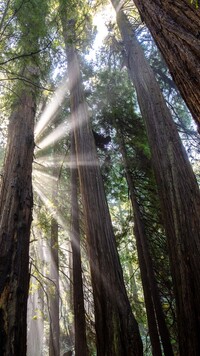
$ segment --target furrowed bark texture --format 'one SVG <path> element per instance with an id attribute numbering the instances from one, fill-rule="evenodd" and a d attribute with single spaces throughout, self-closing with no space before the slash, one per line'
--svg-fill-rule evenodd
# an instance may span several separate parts
<path id="1" fill-rule="evenodd" d="M 83 292 L 82 269 L 81 264 L 80 241 L 79 212 L 78 199 L 78 172 L 76 163 L 75 152 L 75 142 L 73 132 L 71 135 L 71 240 L 73 263 L 73 299 L 74 313 L 75 335 L 75 352 L 76 356 L 88 356 L 88 350 L 86 336 L 86 323 L 85 319 L 84 296 Z"/>
<path id="2" fill-rule="evenodd" d="M 137 251 L 138 255 L 138 259 L 140 268 L 142 284 L 143 288 L 144 298 L 146 310 L 148 326 L 150 339 L 152 350 L 152 356 L 162 356 L 162 352 L 160 343 L 158 330 L 157 325 L 155 312 L 151 294 L 151 290 L 148 278 L 148 273 L 141 244 L 139 234 L 138 225 L 137 227 L 137 223 L 135 220 L 134 229 L 134 233 L 136 240 Z"/>
<path id="3" fill-rule="evenodd" d="M 181 94 L 193 116 L 198 126 L 198 130 L 200 131 L 200 47 L 200 8 L 195 8 L 195 4 L 191 5 L 189 0 L 178 0 L 174 1 L 168 0 L 133 0 L 138 9 L 142 19 L 144 20 L 152 35 L 165 60 L 172 76 Z"/>
<path id="4" fill-rule="evenodd" d="M 153 268 L 153 264 L 149 250 L 148 242 L 141 212 L 137 199 L 137 195 L 132 176 L 130 172 L 130 167 L 128 163 L 128 159 L 125 144 L 123 138 L 119 132 L 120 149 L 123 159 L 127 182 L 129 188 L 131 201 L 134 214 L 135 229 L 135 234 L 138 256 L 145 301 L 149 331 L 152 347 L 152 352 L 154 356 L 162 355 L 160 340 L 161 340 L 164 353 L 165 356 L 173 356 L 173 352 L 170 340 L 170 335 L 166 323 L 160 300 L 159 292 Z"/>
<path id="5" fill-rule="evenodd" d="M 200 341 L 199 337 L 200 323 L 200 274 L 196 271 L 200 271 L 200 196 L 197 183 L 186 154 L 179 137 L 177 130 L 166 105 L 158 84 L 151 69 L 144 56 L 143 51 L 134 35 L 133 29 L 122 11 L 119 11 L 117 17 L 118 24 L 127 54 L 127 65 L 131 79 L 136 89 L 139 104 L 141 112 L 146 124 L 148 138 L 152 156 L 152 161 L 159 193 L 164 223 L 168 240 L 172 273 L 176 297 L 180 348 L 181 355 L 200 355 Z"/>
<path id="6" fill-rule="evenodd" d="M 27 304 L 29 281 L 29 273 L 28 269 L 29 261 L 29 243 L 30 229 L 32 218 L 32 205 L 33 207 L 31 176 L 34 145 L 34 138 L 33 134 L 34 130 L 35 102 L 34 96 L 27 89 L 27 93 L 23 92 L 10 118 L 8 133 L 8 139 L 0 197 L 0 354 L 7 356 L 22 356 L 26 355 L 26 328 Z"/>
<path id="7" fill-rule="evenodd" d="M 142 345 L 137 323 L 132 313 L 124 283 L 122 271 L 118 255 L 108 207 L 97 157 L 96 149 L 92 132 L 89 126 L 89 115 L 81 83 L 81 79 L 79 65 L 77 55 L 72 45 L 67 47 L 68 40 L 66 43 L 66 47 L 68 66 L 72 120 L 74 132 L 76 152 L 81 194 L 83 203 L 84 214 L 86 219 L 86 231 L 90 261 L 95 310 L 95 320 L 97 343 L 97 356 L 138 356 L 143 354 Z"/>

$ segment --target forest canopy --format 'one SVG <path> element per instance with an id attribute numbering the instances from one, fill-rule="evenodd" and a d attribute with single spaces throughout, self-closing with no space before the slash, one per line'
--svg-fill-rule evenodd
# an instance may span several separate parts
<path id="1" fill-rule="evenodd" d="M 200 12 L 198 1 L 179 0 L 147 1 L 43 0 L 6 0 L 0 2 L 0 225 L 0 356 L 94 356 L 198 356 L 200 352 L 200 203 L 199 183 L 200 169 L 199 160 L 200 96 L 200 39 L 199 34 Z"/>

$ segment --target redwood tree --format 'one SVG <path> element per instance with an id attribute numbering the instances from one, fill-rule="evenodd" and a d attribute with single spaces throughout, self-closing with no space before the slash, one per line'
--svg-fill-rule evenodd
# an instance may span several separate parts
<path id="1" fill-rule="evenodd" d="M 84 297 L 83 291 L 82 270 L 81 264 L 80 241 L 79 211 L 78 198 L 78 173 L 76 161 L 75 148 L 75 142 L 73 132 L 71 135 L 71 244 L 72 248 L 73 268 L 73 305 L 74 311 L 75 345 L 75 350 L 76 356 L 88 356 L 88 350 L 86 338 L 86 322 L 85 318 Z"/>
<path id="2" fill-rule="evenodd" d="M 49 347 L 49 356 L 56 356 L 60 354 L 60 330 L 59 319 L 60 321 L 59 314 L 60 316 L 59 309 L 60 296 L 59 289 L 59 252 L 58 233 L 59 227 L 56 219 L 53 215 L 51 218 L 51 228 L 50 251 L 50 259 L 51 263 L 50 268 L 50 278 L 52 282 L 49 298 L 49 312 L 50 324 Z M 58 197 L 57 199 L 58 191 L 58 186 L 59 176 L 58 178 L 59 173 L 57 167 L 53 169 L 53 176 L 58 179 L 53 187 L 52 198 L 52 202 L 55 210 L 58 203 Z M 55 155 L 55 148 L 52 154 Z"/>
<path id="3" fill-rule="evenodd" d="M 200 14 L 200 9 L 193 4 L 188 0 L 178 0 L 174 1 L 166 0 L 153 0 L 149 1 L 141 0 L 133 0 L 138 9 L 142 19 L 144 20 L 152 35 L 165 60 L 172 76 L 181 94 L 192 114 L 200 131 L 200 105 L 199 101 L 200 93 L 200 38 L 199 34 Z"/>
<path id="4" fill-rule="evenodd" d="M 134 214 L 134 221 L 135 225 L 134 227 L 139 263 L 144 294 L 150 336 L 152 347 L 152 352 L 154 356 L 162 355 L 160 340 L 161 339 L 163 350 L 165 356 L 173 356 L 173 350 L 170 342 L 170 338 L 161 304 L 157 283 L 155 278 L 152 261 L 149 250 L 148 242 L 145 230 L 145 226 L 138 201 L 137 196 L 136 189 L 129 165 L 124 139 L 118 127 L 118 133 L 120 148 L 122 154 L 124 167 L 125 168 L 127 183 L 129 188 L 131 201 Z"/>
<path id="5" fill-rule="evenodd" d="M 130 76 L 135 87 L 141 112 L 146 124 L 148 139 L 151 151 L 153 166 L 157 183 L 164 223 L 168 240 L 171 267 L 176 298 L 178 323 L 180 347 L 181 355 L 199 355 L 200 351 L 200 342 L 199 338 L 200 322 L 200 276 L 197 272 L 200 268 L 200 221 L 199 217 L 200 207 L 200 198 L 199 189 L 196 180 L 185 151 L 180 140 L 176 127 L 173 121 L 169 110 L 165 102 L 152 70 L 145 58 L 143 51 L 137 40 L 132 27 L 129 22 L 125 14 L 119 9 L 117 16 L 117 20 L 123 41 L 127 58 L 126 62 Z M 117 3 L 113 1 L 115 8 Z"/>
<path id="6" fill-rule="evenodd" d="M 82 85 L 78 58 L 75 46 L 75 28 L 76 22 L 73 18 L 66 23 L 66 17 L 62 16 L 63 35 L 65 40 L 68 68 L 71 107 L 72 125 L 74 132 L 77 163 L 84 214 L 86 221 L 86 232 L 88 245 L 95 310 L 95 322 L 97 345 L 97 355 L 102 356 L 112 356 L 117 355 L 138 356 L 143 354 L 142 345 L 137 323 L 132 313 L 124 283 L 122 271 L 117 251 L 116 244 L 105 194 L 93 136 L 89 123 L 89 115 Z M 63 7 L 61 13 L 63 15 Z"/>
<path id="7" fill-rule="evenodd" d="M 88 241 L 92 282 L 95 308 L 95 322 L 97 338 L 97 354 L 101 356 L 112 355 L 142 355 L 142 346 L 137 323 L 132 313 L 125 288 L 114 236 L 100 171 L 97 159 L 93 137 L 88 121 L 89 117 L 80 84 L 80 74 L 77 76 L 78 64 L 76 54 L 72 52 L 68 54 L 68 61 L 70 81 L 74 81 L 74 74 L 78 77 L 71 91 L 71 107 L 73 119 L 78 167 L 80 186 L 83 202 L 84 212 L 86 220 L 86 233 Z"/>
<path id="8" fill-rule="evenodd" d="M 0 300 L 0 354 L 8 356 L 21 356 L 26 355 L 26 326 L 27 304 L 29 281 L 29 245 L 30 229 L 32 218 L 32 209 L 33 203 L 31 178 L 33 153 L 34 147 L 34 139 L 35 95 L 31 90 L 23 90 L 20 96 L 20 100 L 16 105 L 14 110 L 11 116 L 8 131 L 8 137 L 7 150 L 5 158 L 4 171 L 0 195 Z"/>
<path id="9" fill-rule="evenodd" d="M 31 51 L 40 52 L 40 47 L 39 42 L 42 43 L 42 39 L 45 34 L 45 27 L 43 23 L 41 28 L 41 19 L 45 16 L 47 9 L 46 2 L 35 7 L 35 3 L 28 2 L 19 4 L 17 0 L 12 2 L 12 8 L 13 12 L 10 10 L 12 21 L 8 21 L 6 27 L 11 26 L 10 32 L 13 33 L 12 25 L 15 24 L 15 38 L 9 51 L 4 53 L 4 58 L 14 57 L 18 54 L 21 60 L 18 65 L 12 67 L 13 71 L 17 71 L 19 76 L 26 81 L 18 81 L 13 91 L 16 96 L 12 100 L 11 114 L 9 119 L 8 136 L 0 194 L 0 354 L 7 356 L 26 356 L 26 331 L 27 303 L 29 283 L 29 241 L 33 202 L 31 177 L 32 173 L 32 165 L 34 145 L 34 122 L 39 82 L 39 58 L 28 56 Z M 27 27 L 29 30 L 29 36 L 27 36 Z"/>

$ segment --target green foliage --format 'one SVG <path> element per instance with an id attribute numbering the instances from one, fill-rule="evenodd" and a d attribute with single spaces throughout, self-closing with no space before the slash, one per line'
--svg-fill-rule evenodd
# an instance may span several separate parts
<path id="1" fill-rule="evenodd" d="M 92 19 L 93 11 L 91 3 L 80 0 L 78 2 L 71 0 L 70 2 L 66 0 L 59 0 L 60 5 L 59 10 L 62 23 L 63 31 L 66 42 L 70 45 L 74 44 L 77 49 L 81 50 L 81 52 L 87 52 L 89 49 L 94 38 L 96 34 L 96 30 L 92 23 Z"/>
<path id="2" fill-rule="evenodd" d="M 102 69 L 98 72 L 94 73 L 95 79 L 94 79 L 96 90 L 92 91 L 90 99 L 96 109 L 92 114 L 95 127 L 112 136 L 112 148 L 108 148 L 111 163 L 109 173 L 105 180 L 107 194 L 118 247 L 120 253 L 120 257 L 128 290 L 130 293 L 130 283 L 128 269 L 130 263 L 137 269 L 137 259 L 133 257 L 135 248 L 132 244 L 131 255 L 127 248 L 134 240 L 130 229 L 133 229 L 133 215 L 130 211 L 129 197 L 122 159 L 120 152 L 120 146 L 122 139 L 125 145 L 127 153 L 127 163 L 129 172 L 131 175 L 136 188 L 137 198 L 144 221 L 146 234 L 147 235 L 157 280 L 159 286 L 164 313 L 165 313 L 172 337 L 176 338 L 176 334 L 174 312 L 174 298 L 170 274 L 168 254 L 166 240 L 161 216 L 156 184 L 151 165 L 151 156 L 146 133 L 143 121 L 137 109 L 134 92 L 125 72 L 116 69 L 116 62 L 120 63 L 120 58 L 111 54 L 107 62 L 109 68 Z M 138 322 L 142 325 L 146 325 L 146 317 L 144 313 L 143 297 L 138 297 L 138 300 L 133 299 L 133 309 L 136 313 Z M 141 285 L 137 284 L 139 292 L 141 289 Z M 106 58 L 104 55 L 104 67 L 106 63 Z M 163 256 L 166 260 L 163 266 Z M 146 331 L 143 329 L 142 334 L 144 335 Z"/>
<path id="3" fill-rule="evenodd" d="M 48 2 L 46 1 L 33 0 L 21 2 L 21 0 L 15 0 L 13 7 L 14 13 L 18 14 L 17 15 L 17 22 L 22 39 L 21 44 L 22 48 L 27 51 L 31 49 L 33 51 L 35 46 L 35 50 L 39 49 L 38 43 L 38 39 L 44 39 L 47 34 L 46 19 L 48 12 Z"/>
<path id="4" fill-rule="evenodd" d="M 140 31 L 139 39 L 144 50 L 145 54 L 149 61 L 157 79 L 162 90 L 164 97 L 171 112 L 173 119 L 176 124 L 184 145 L 188 153 L 188 155 L 192 163 L 194 162 L 195 158 L 199 156 L 199 136 L 194 127 L 194 123 L 191 115 L 189 111 L 179 93 L 172 79 L 168 69 L 157 48 L 155 45 L 149 32 L 144 28 L 142 32 Z"/>
<path id="5" fill-rule="evenodd" d="M 7 120 L 11 104 L 22 90 L 34 89 L 41 84 L 48 82 L 51 88 L 57 87 L 57 81 L 61 79 L 66 69 L 66 60 L 62 35 L 66 30 L 67 45 L 73 45 L 82 54 L 81 61 L 86 97 L 92 119 L 92 127 L 98 132 L 111 136 L 111 142 L 105 151 L 98 151 L 106 191 L 126 286 L 134 313 L 137 317 L 144 342 L 147 338 L 147 323 L 135 242 L 133 231 L 134 223 L 133 215 L 120 146 L 123 139 L 127 154 L 127 164 L 136 189 L 137 197 L 144 221 L 155 272 L 160 292 L 163 309 L 172 335 L 172 342 L 176 344 L 175 310 L 171 276 L 170 277 L 168 254 L 156 186 L 151 163 L 151 156 L 144 124 L 137 105 L 134 89 L 123 66 L 122 45 L 113 35 L 114 26 L 110 23 L 108 40 L 98 57 L 99 62 L 94 66 L 86 62 L 84 55 L 88 52 L 95 35 L 95 28 L 91 22 L 94 12 L 93 1 L 74 0 L 46 1 L 32 0 L 26 1 L 16 0 L 11 3 L 0 29 L 0 61 L 2 66 L 1 79 L 6 81 L 6 88 L 1 90 L 1 105 L 3 119 Z M 70 193 L 69 180 L 70 176 L 69 161 L 69 134 L 62 140 L 36 152 L 33 179 L 36 198 L 38 185 L 43 199 L 35 199 L 35 217 L 31 248 L 32 272 L 33 278 L 30 285 L 31 296 L 41 292 L 45 301 L 45 311 L 37 309 L 31 318 L 36 321 L 41 317 L 48 321 L 48 295 L 54 294 L 55 286 L 48 280 L 50 264 L 40 253 L 44 245 L 48 255 L 51 231 L 51 220 L 56 216 L 59 222 L 59 245 L 52 246 L 59 250 L 62 312 L 61 319 L 61 336 L 63 348 L 71 343 L 69 328 L 73 322 L 73 315 L 70 304 L 71 294 L 69 237 Z M 161 84 L 165 97 L 179 116 L 174 119 L 179 125 L 181 117 L 184 127 L 191 129 L 190 120 L 166 70 L 145 30 L 139 37 L 143 41 L 146 53 Z M 81 221 L 84 287 L 87 310 L 87 330 L 90 354 L 95 355 L 94 313 L 88 262 L 88 256 L 86 250 L 84 217 L 81 210 Z M 69 121 L 69 98 L 58 110 L 56 120 L 50 122 L 41 136 L 41 141 L 61 123 Z M 53 169 L 47 164 L 39 167 L 37 160 L 44 158 L 59 158 Z M 57 205 L 52 200 L 52 192 L 55 187 L 55 176 L 59 178 L 57 197 Z M 38 99 L 46 101 L 46 91 L 41 87 Z M 0 160 L 3 161 L 3 153 L 1 149 Z M 198 1 L 190 1 L 194 4 L 198 7 Z M 64 25 L 64 32 L 61 25 L 60 16 Z M 128 12 L 129 4 L 123 5 Z M 136 15 L 133 8 L 130 16 Z M 69 31 L 72 24 L 74 33 Z M 199 174 L 199 165 L 195 165 Z M 8 99 L 7 92 L 12 93 Z M 5 145 L 3 140 L 0 146 Z M 44 179 L 45 174 L 49 179 Z M 3 133 L 7 130 L 3 127 Z"/>
<path id="6" fill-rule="evenodd" d="M 196 8 L 200 7 L 199 6 L 199 1 L 197 0 L 190 0 L 190 3 L 195 5 Z"/>

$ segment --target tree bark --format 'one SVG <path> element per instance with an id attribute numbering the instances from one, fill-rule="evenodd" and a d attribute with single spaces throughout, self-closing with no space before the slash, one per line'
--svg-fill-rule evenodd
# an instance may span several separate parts
<path id="1" fill-rule="evenodd" d="M 22 356 L 26 355 L 26 327 L 27 305 L 29 282 L 29 245 L 30 229 L 32 218 L 32 209 L 33 203 L 31 177 L 32 173 L 32 165 L 34 145 L 34 137 L 35 97 L 30 89 L 25 91 L 21 95 L 10 118 L 8 133 L 8 140 L 0 196 L 0 341 L 0 354 L 7 356 Z"/>
<path id="2" fill-rule="evenodd" d="M 171 74 L 179 90 L 200 130 L 200 105 L 199 101 L 200 93 L 200 32 L 199 28 L 200 20 L 200 10 L 193 5 L 191 5 L 189 0 L 178 0 L 174 1 L 166 0 L 153 0 L 149 1 L 141 0 L 133 0 L 138 9 L 142 19 L 144 20 L 164 58 L 169 68 Z"/>
<path id="3" fill-rule="evenodd" d="M 136 89 L 139 104 L 141 112 L 146 124 L 148 138 L 152 156 L 152 161 L 158 188 L 165 228 L 169 246 L 172 274 L 176 298 L 180 348 L 181 355 L 194 355 L 196 356 L 200 354 L 200 341 L 199 337 L 200 323 L 200 274 L 196 272 L 200 269 L 200 223 L 199 219 L 200 207 L 200 196 L 198 186 L 193 172 L 171 116 L 152 71 L 144 56 L 143 51 L 134 35 L 133 29 L 121 9 L 117 16 L 118 25 L 122 36 L 127 55 L 127 65 L 131 79 Z"/>
<path id="4" fill-rule="evenodd" d="M 55 216 L 51 216 L 51 228 L 50 251 L 50 279 L 53 281 L 50 287 L 49 298 L 49 313 L 50 323 L 49 346 L 49 356 L 60 356 L 60 326 L 59 322 L 60 318 L 59 305 L 60 294 L 59 289 L 59 252 L 58 229 L 58 223 Z M 57 210 L 58 200 L 58 190 L 59 174 L 58 169 L 55 164 L 55 166 L 52 170 L 52 175 L 57 178 L 56 182 L 52 189 L 52 203 L 55 210 Z M 55 146 L 53 149 L 52 158 L 54 159 L 56 152 Z"/>
<path id="5" fill-rule="evenodd" d="M 137 247 L 139 263 L 140 268 L 145 300 L 149 330 L 152 347 L 153 355 L 157 356 L 162 354 L 160 342 L 159 335 L 162 343 L 164 354 L 166 356 L 173 356 L 173 352 L 172 347 L 170 341 L 170 337 L 165 320 L 164 315 L 161 304 L 158 288 L 155 277 L 154 273 L 152 260 L 150 255 L 146 233 L 145 232 L 145 228 L 137 199 L 136 191 L 129 167 L 128 162 L 126 150 L 123 138 L 119 132 L 120 143 L 120 147 L 123 159 L 126 175 L 127 183 L 129 188 L 131 201 L 134 214 L 135 229 L 135 235 Z"/>
<path id="6" fill-rule="evenodd" d="M 50 251 L 51 255 L 50 262 L 51 260 L 50 278 L 53 283 L 51 287 L 49 298 L 50 325 L 49 346 L 49 356 L 60 356 L 60 336 L 59 313 L 59 297 L 60 299 L 59 292 L 59 267 L 58 244 L 58 223 L 53 216 L 51 219 L 51 246 Z"/>
<path id="7" fill-rule="evenodd" d="M 41 292 L 42 291 L 38 290 L 33 293 L 34 294 L 29 294 L 28 307 L 28 324 L 27 345 L 27 355 L 30 356 L 42 356 L 43 354 L 43 343 L 44 325 L 44 321 L 42 316 L 35 318 L 36 315 L 38 310 L 41 310 L 41 303 L 40 296 Z M 42 315 L 42 311 L 41 314 Z"/>
<path id="8" fill-rule="evenodd" d="M 71 137 L 71 240 L 73 263 L 73 298 L 74 312 L 75 334 L 75 352 L 76 356 L 88 356 L 88 350 L 86 336 L 86 323 L 85 318 L 84 297 L 83 290 L 82 271 L 81 264 L 80 241 L 79 212 L 78 199 L 78 172 L 76 163 L 75 150 L 75 145 L 74 136 L 72 132 Z"/>
<path id="9" fill-rule="evenodd" d="M 158 330 L 155 312 L 152 298 L 150 284 L 149 284 L 147 267 L 145 261 L 141 243 L 137 221 L 135 218 L 134 233 L 136 240 L 136 242 L 138 257 L 139 264 L 141 275 L 142 284 L 143 288 L 144 298 L 146 310 L 149 333 L 152 349 L 152 355 L 155 356 L 162 356 L 162 352 L 160 343 Z"/>
<path id="10" fill-rule="evenodd" d="M 89 115 L 81 82 L 81 78 L 78 58 L 73 44 L 69 40 L 69 32 L 71 37 L 75 30 L 71 27 L 72 21 L 70 20 L 69 27 L 66 32 L 65 22 L 63 20 L 63 30 L 65 41 L 68 65 L 72 124 L 74 132 L 77 162 L 81 193 L 86 224 L 86 233 L 88 245 L 95 310 L 95 322 L 97 345 L 97 356 L 136 356 L 143 355 L 142 344 L 137 323 L 132 313 L 125 287 L 110 216 L 97 157 L 96 149 L 93 136 L 92 131 L 89 125 Z"/>
<path id="11" fill-rule="evenodd" d="M 44 307 L 44 291 L 40 284 L 38 279 L 35 279 L 34 274 L 30 277 L 30 286 L 32 285 L 31 289 L 29 292 L 27 312 L 27 331 L 28 329 L 27 336 L 27 356 L 43 356 L 44 352 L 43 353 L 44 343 L 44 312 L 45 314 Z M 43 263 L 45 259 L 44 254 L 44 245 L 42 239 L 30 243 L 30 257 L 35 258 L 34 259 L 37 264 L 36 270 L 39 268 L 40 273 L 44 275 L 44 263 Z M 37 201 L 38 205 L 40 204 L 38 199 Z M 33 234 L 37 233 L 35 230 Z"/>

